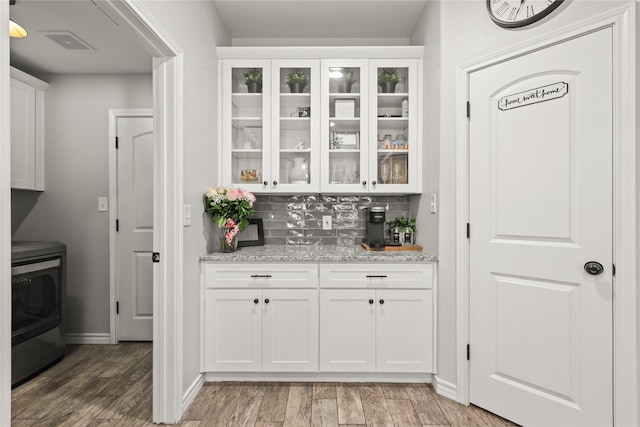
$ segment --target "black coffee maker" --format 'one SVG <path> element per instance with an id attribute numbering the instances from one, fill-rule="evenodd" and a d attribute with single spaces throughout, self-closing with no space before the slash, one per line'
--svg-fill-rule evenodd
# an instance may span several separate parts
<path id="1" fill-rule="evenodd" d="M 371 207 L 365 209 L 365 236 L 363 240 L 372 250 L 384 250 L 385 245 L 384 238 L 385 216 L 385 207 Z"/>

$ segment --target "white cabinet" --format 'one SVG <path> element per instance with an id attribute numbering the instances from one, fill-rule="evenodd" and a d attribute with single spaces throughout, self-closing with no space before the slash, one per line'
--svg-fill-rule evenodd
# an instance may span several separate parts
<path id="1" fill-rule="evenodd" d="M 10 75 L 11 137 L 11 152 L 12 188 L 42 191 L 44 190 L 44 91 L 49 85 L 21 71 L 11 67 Z"/>
<path id="2" fill-rule="evenodd" d="M 320 267 L 320 370 L 327 372 L 405 372 L 424 373 L 433 371 L 433 278 L 434 270 L 432 264 L 395 264 L 374 266 L 366 264 L 327 264 Z"/>
<path id="3" fill-rule="evenodd" d="M 333 193 L 419 193 L 421 189 L 421 175 L 419 156 L 421 138 L 417 119 L 421 113 L 421 98 L 419 94 L 418 75 L 419 59 L 364 60 L 328 59 L 321 61 L 322 93 L 322 120 L 321 131 L 322 167 L 322 191 Z M 392 85 L 378 84 L 382 74 L 387 74 L 398 80 Z"/>
<path id="4" fill-rule="evenodd" d="M 319 120 L 319 60 L 256 60 L 230 59 L 222 61 L 222 119 L 221 160 L 222 182 L 231 183 L 257 193 L 274 192 L 296 193 L 301 192 L 318 192 L 320 187 Z M 287 85 L 288 77 L 294 74 L 306 83 L 300 92 L 292 85 Z M 261 75 L 261 85 L 248 85 L 246 78 Z"/>
<path id="5" fill-rule="evenodd" d="M 274 265 L 204 264 L 203 269 L 204 300 L 203 311 L 203 371 L 208 372 L 315 372 L 318 368 L 318 309 L 317 266 L 308 264 L 293 265 L 285 264 Z M 283 289 L 271 289 L 272 285 Z M 309 276 L 313 280 L 305 281 Z"/>
<path id="6" fill-rule="evenodd" d="M 378 48 L 344 48 L 339 50 L 323 48 L 288 49 L 272 48 L 218 48 L 221 61 L 221 134 L 219 139 L 221 182 L 243 187 L 257 193 L 303 193 L 378 194 L 421 193 L 422 131 L 418 118 L 422 115 L 421 52 L 414 47 Z M 286 83 L 291 74 L 303 75 L 307 85 L 299 93 Z M 261 86 L 252 93 L 244 78 L 252 74 L 262 75 Z M 393 85 L 381 84 L 379 76 L 390 73 Z M 327 55 L 340 53 L 338 59 Z"/>

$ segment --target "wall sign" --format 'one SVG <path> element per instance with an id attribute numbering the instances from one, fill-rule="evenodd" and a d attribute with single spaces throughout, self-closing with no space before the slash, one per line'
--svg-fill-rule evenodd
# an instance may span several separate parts
<path id="1" fill-rule="evenodd" d="M 568 83 L 564 82 L 558 82 L 541 87 L 506 96 L 500 99 L 498 103 L 498 108 L 502 111 L 506 111 L 512 109 L 561 98 L 568 93 Z"/>

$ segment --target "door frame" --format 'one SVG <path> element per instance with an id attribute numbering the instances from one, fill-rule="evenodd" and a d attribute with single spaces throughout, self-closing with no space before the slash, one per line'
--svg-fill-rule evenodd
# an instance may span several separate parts
<path id="1" fill-rule="evenodd" d="M 636 136 L 636 43 L 636 8 L 633 2 L 554 33 L 457 67 L 456 160 L 456 230 L 455 234 L 456 256 L 456 351 L 457 371 L 456 400 L 464 404 L 469 404 L 470 375 L 467 351 L 470 335 L 470 309 L 469 272 L 470 260 L 469 241 L 466 235 L 466 225 L 469 221 L 469 123 L 467 117 L 466 105 L 469 98 L 470 74 L 485 68 L 606 27 L 611 27 L 613 32 L 613 257 L 616 268 L 613 284 L 615 290 L 613 301 L 613 402 L 614 425 L 638 425 L 638 351 L 637 296 L 636 285 L 638 276 L 637 269 L 636 180 L 637 166 L 635 142 Z"/>
<path id="2" fill-rule="evenodd" d="M 114 142 L 117 135 L 117 120 L 120 118 L 153 118 L 153 109 L 109 109 L 109 136 L 108 141 L 109 163 L 109 194 L 109 244 L 110 264 L 109 269 L 110 275 L 109 279 L 110 291 L 110 344 L 117 344 L 119 341 L 119 327 L 118 318 L 116 310 L 116 302 L 119 301 L 119 286 L 117 280 L 119 270 L 118 269 L 117 251 L 118 247 L 116 224 L 118 209 L 118 205 L 117 176 L 118 172 L 117 163 L 117 150 Z"/>
<path id="3" fill-rule="evenodd" d="M 181 417 L 183 409 L 182 382 L 183 365 L 182 358 L 182 294 L 183 268 L 182 214 L 183 194 L 183 52 L 148 11 L 141 0 L 105 0 L 98 5 L 144 48 L 153 58 L 154 162 L 154 251 L 162 253 L 162 262 L 154 265 L 154 287 L 153 398 L 153 422 L 158 423 L 174 423 Z M 10 286 L 11 256 L 11 211 L 10 141 L 9 128 L 10 118 L 9 95 L 9 36 L 5 33 L 0 36 L 0 121 L 0 285 L 0 318 L 0 425 L 9 425 L 11 417 L 11 354 L 10 336 L 11 290 Z M 0 23 L 9 24 L 9 2 L 0 2 Z"/>

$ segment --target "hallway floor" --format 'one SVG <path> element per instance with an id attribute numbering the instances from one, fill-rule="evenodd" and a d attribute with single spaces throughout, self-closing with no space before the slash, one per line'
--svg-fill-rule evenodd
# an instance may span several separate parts
<path id="1" fill-rule="evenodd" d="M 474 406 L 467 407 L 437 395 L 430 385 L 417 384 L 351 383 L 207 383 L 185 413 L 180 426 L 196 427 L 213 426 L 297 427 L 308 426 L 348 426 L 365 425 L 405 427 L 412 426 L 481 426 L 502 427 L 515 425 L 503 419 Z M 151 343 L 123 343 L 116 345 L 69 345 L 67 355 L 62 361 L 33 379 L 15 388 L 12 393 L 12 426 L 151 426 L 151 372 L 152 362 Z"/>

